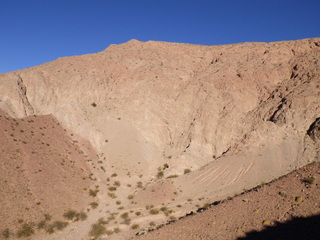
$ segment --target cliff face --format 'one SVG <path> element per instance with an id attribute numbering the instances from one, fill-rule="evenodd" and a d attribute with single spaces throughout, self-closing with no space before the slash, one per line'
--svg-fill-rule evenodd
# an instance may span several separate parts
<path id="1" fill-rule="evenodd" d="M 172 183 L 176 187 L 190 183 L 194 191 L 189 194 L 187 190 L 179 197 L 182 199 L 208 188 L 216 189 L 209 193 L 222 197 L 279 176 L 307 163 L 319 159 L 320 75 L 320 38 L 293 41 L 268 43 L 247 43 L 217 46 L 206 46 L 159 42 L 141 42 L 133 40 L 121 45 L 112 45 L 102 52 L 87 55 L 63 58 L 38 66 L 0 75 L 0 108 L 12 117 L 21 118 L 33 115 L 53 115 L 62 125 L 90 142 L 96 150 L 106 172 L 116 171 L 123 179 L 124 183 L 141 179 L 148 181 L 156 176 L 159 167 L 166 163 L 171 167 L 165 170 L 164 175 L 182 174 L 184 169 L 199 170 L 175 179 Z M 221 188 L 222 193 L 217 195 Z"/>

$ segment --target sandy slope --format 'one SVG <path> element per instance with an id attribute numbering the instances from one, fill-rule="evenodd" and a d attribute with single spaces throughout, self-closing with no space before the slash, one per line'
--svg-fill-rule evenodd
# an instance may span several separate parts
<path id="1" fill-rule="evenodd" d="M 218 239 L 216 240 L 237 239 L 243 236 L 243 239 L 317 239 L 320 233 L 319 225 L 320 223 L 320 163 L 313 163 L 273 182 L 256 188 L 238 196 L 223 201 L 217 205 L 209 207 L 205 212 L 195 213 L 196 215 L 184 218 L 160 229 L 135 238 L 136 239 L 144 240 L 151 239 L 155 240 L 178 239 L 184 240 L 189 239 Z M 304 180 L 314 176 L 315 181 L 311 184 Z M 261 233 L 253 233 L 253 231 Z"/>

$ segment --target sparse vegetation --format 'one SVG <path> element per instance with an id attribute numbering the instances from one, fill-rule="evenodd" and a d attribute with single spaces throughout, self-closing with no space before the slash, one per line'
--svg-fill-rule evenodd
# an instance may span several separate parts
<path id="1" fill-rule="evenodd" d="M 94 107 L 98 106 L 97 105 L 97 104 L 93 102 L 91 105 Z"/>
<path id="2" fill-rule="evenodd" d="M 187 174 L 191 172 L 191 170 L 189 169 L 184 169 L 184 174 Z"/>

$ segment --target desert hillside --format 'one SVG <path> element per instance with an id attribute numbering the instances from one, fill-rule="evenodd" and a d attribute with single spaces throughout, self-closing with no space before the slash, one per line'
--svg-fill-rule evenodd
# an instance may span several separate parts
<path id="1" fill-rule="evenodd" d="M 112 45 L 102 52 L 80 56 L 66 57 L 34 67 L 0 75 L 0 102 L 1 156 L 0 169 L 2 196 L 0 202 L 3 207 L 0 217 L 1 231 L 11 238 L 17 237 L 19 230 L 29 227 L 35 239 L 78 239 L 99 238 L 94 230 L 99 229 L 102 235 L 112 239 L 128 239 L 151 222 L 156 225 L 178 218 L 204 204 L 224 199 L 284 175 L 309 163 L 320 160 L 320 38 L 268 43 L 246 43 L 216 46 L 206 46 L 176 43 L 130 41 L 120 45 Z M 55 227 L 53 232 L 48 231 L 53 221 L 60 221 L 63 227 Z M 79 214 L 75 217 L 67 217 L 71 210 Z M 44 225 L 39 229 L 39 224 L 43 219 Z M 80 213 L 86 214 L 79 220 Z"/>

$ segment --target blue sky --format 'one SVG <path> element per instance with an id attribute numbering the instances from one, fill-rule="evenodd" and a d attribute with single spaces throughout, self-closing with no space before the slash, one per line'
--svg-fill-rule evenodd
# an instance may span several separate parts
<path id="1" fill-rule="evenodd" d="M 120 44 L 132 39 L 143 41 L 151 40 L 209 45 L 217 45 L 233 43 L 259 41 L 266 42 L 286 40 L 292 40 L 315 37 L 320 37 L 320 0 L 314 0 L 184 0 L 0 0 L 0 73 L 8 72 L 41 64 L 55 59 L 59 57 L 87 54 L 102 51 L 111 44 Z"/>

